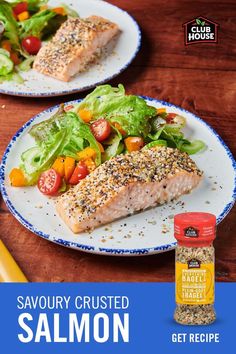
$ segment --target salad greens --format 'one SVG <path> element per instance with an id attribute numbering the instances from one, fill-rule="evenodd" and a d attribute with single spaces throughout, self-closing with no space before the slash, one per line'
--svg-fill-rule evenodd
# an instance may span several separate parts
<path id="1" fill-rule="evenodd" d="M 0 83 L 2 82 L 2 78 L 4 78 L 4 81 L 8 81 L 13 80 L 18 83 L 22 83 L 23 80 L 19 74 L 13 71 L 13 63 L 10 59 L 10 53 L 7 51 L 1 48 L 0 49 Z"/>
<path id="2" fill-rule="evenodd" d="M 18 65 L 18 69 L 21 71 L 29 71 L 31 68 L 33 62 L 35 58 L 35 56 L 30 56 L 27 58 L 22 62 Z"/>
<path id="3" fill-rule="evenodd" d="M 77 111 L 81 109 L 87 109 L 92 112 L 94 121 L 104 116 L 111 124 L 117 122 L 124 130 L 127 136 L 140 136 L 144 138 L 146 143 L 156 142 L 152 145 L 163 145 L 163 141 L 165 141 L 165 145 L 171 147 L 193 154 L 203 149 L 205 146 L 204 142 L 199 143 L 191 142 L 185 138 L 181 130 L 186 124 L 185 119 L 177 114 L 170 125 L 165 118 L 169 115 L 165 111 L 165 113 L 158 114 L 156 108 L 147 105 L 146 101 L 140 97 L 132 95 L 126 95 L 125 92 L 124 86 L 120 84 L 117 88 L 106 85 L 98 86 L 93 92 L 86 96 L 82 102 L 74 106 L 74 111 Z M 118 139 L 114 139 L 114 147 L 109 147 L 108 152 L 109 157 L 115 155 L 110 155 L 110 150 L 114 153 Z M 119 136 L 119 142 L 121 141 L 121 137 Z"/>
<path id="4" fill-rule="evenodd" d="M 156 109 L 147 105 L 144 99 L 134 95 L 126 95 L 125 92 L 124 86 L 120 84 L 117 88 L 106 85 L 98 86 L 93 92 L 86 96 L 84 100 L 79 104 L 75 106 L 75 110 L 86 109 L 90 110 L 93 114 L 93 119 L 95 120 L 102 117 L 112 123 L 117 122 L 127 133 L 127 135 L 140 136 L 147 136 L 150 130 L 150 125 L 149 120 L 156 115 Z"/>
<path id="5" fill-rule="evenodd" d="M 19 36 L 21 39 L 31 35 L 40 38 L 42 37 L 43 31 L 48 25 L 48 21 L 57 16 L 57 14 L 56 13 L 52 11 L 47 9 L 48 10 L 40 11 L 33 15 L 28 19 L 19 23 Z M 65 17 L 64 21 L 66 19 L 66 15 Z"/>
<path id="6" fill-rule="evenodd" d="M 153 141 L 145 145 L 143 149 L 148 149 L 152 148 L 156 146 L 163 146 L 167 147 L 167 142 L 168 141 L 164 140 L 158 139 L 160 140 Z"/>
<path id="7" fill-rule="evenodd" d="M 108 147 L 107 147 L 103 156 L 103 161 L 108 160 L 113 157 L 120 154 L 124 151 L 124 145 L 121 140 L 122 140 L 121 136 L 117 134 L 115 134 L 109 142 L 108 140 Z"/>
<path id="8" fill-rule="evenodd" d="M 101 162 L 101 153 L 97 143 L 88 125 L 83 122 L 74 112 L 65 112 L 62 105 L 57 113 L 49 119 L 43 122 L 33 126 L 29 133 L 34 139 L 36 143 L 36 146 L 29 149 L 22 154 L 21 158 L 22 162 L 20 167 L 24 172 L 28 184 L 31 185 L 36 183 L 40 174 L 51 166 L 56 157 L 61 155 L 73 157 L 78 160 L 77 152 L 82 150 L 88 146 L 92 147 L 96 152 L 96 163 L 98 166 Z"/>
<path id="9" fill-rule="evenodd" d="M 12 46 L 15 50 L 20 51 L 20 45 L 18 33 L 18 25 L 13 15 L 11 5 L 7 2 L 3 0 L 0 0 L 0 21 L 3 23 L 4 27 L 4 36 L 5 38 L 10 40 Z"/>
<path id="10" fill-rule="evenodd" d="M 69 107 L 65 110 L 62 104 L 59 109 L 51 118 L 33 126 L 29 133 L 34 139 L 36 145 L 22 154 L 20 168 L 23 172 L 29 185 L 35 184 L 42 172 L 50 168 L 58 157 L 70 157 L 77 161 L 81 159 L 79 152 L 83 152 L 90 148 L 94 153 L 93 158 L 96 166 L 109 159 L 122 153 L 152 148 L 156 146 L 163 146 L 176 148 L 189 154 L 193 154 L 205 148 L 205 143 L 199 140 L 189 141 L 181 130 L 186 124 L 185 118 L 174 113 L 168 113 L 163 108 L 159 110 L 154 107 L 149 106 L 143 98 L 132 95 L 126 95 L 122 84 L 116 88 L 109 85 L 100 85 L 82 101 Z M 89 121 L 84 119 L 89 117 Z"/>
<path id="11" fill-rule="evenodd" d="M 152 142 L 148 144 L 163 145 L 178 149 L 189 154 L 194 154 L 201 150 L 205 149 L 205 143 L 199 140 L 194 141 L 190 142 L 190 141 L 186 139 L 181 129 L 185 127 L 186 123 L 185 118 L 176 114 L 171 113 L 168 115 L 165 111 L 165 113 L 158 114 L 155 118 L 151 120 L 152 134 L 149 134 L 148 137 Z M 167 123 L 170 115 L 172 120 L 171 123 Z M 165 144 L 162 143 L 165 142 Z"/>
<path id="12" fill-rule="evenodd" d="M 14 65 L 7 53 L 2 52 L 1 54 L 0 52 L 0 73 L 1 77 L 2 75 L 4 76 L 10 73 L 13 69 Z"/>
<path id="13" fill-rule="evenodd" d="M 180 150 L 189 154 L 194 154 L 199 151 L 205 149 L 206 146 L 204 142 L 200 140 L 197 140 L 190 142 L 186 140 L 186 142 L 182 144 Z"/>

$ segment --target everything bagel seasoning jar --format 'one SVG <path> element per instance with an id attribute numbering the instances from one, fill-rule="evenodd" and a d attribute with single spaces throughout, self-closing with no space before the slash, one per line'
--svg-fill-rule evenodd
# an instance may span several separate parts
<path id="1" fill-rule="evenodd" d="M 174 235 L 177 240 L 175 277 L 176 281 L 176 308 L 174 318 L 178 323 L 185 325 L 202 325 L 212 323 L 216 317 L 214 307 L 214 284 L 215 280 L 214 271 L 214 267 L 215 254 L 213 244 L 215 238 L 216 226 L 216 217 L 208 213 L 194 212 L 177 214 L 174 219 Z"/>

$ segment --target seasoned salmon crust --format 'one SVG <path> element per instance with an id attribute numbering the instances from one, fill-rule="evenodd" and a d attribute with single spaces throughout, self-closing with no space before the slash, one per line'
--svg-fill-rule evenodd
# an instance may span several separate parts
<path id="1" fill-rule="evenodd" d="M 156 205 L 165 203 L 178 197 L 183 194 L 188 193 L 201 181 L 202 173 L 191 158 L 187 154 L 175 149 L 163 147 L 157 147 L 149 149 L 117 156 L 108 161 L 106 161 L 77 185 L 59 197 L 56 202 L 56 208 L 59 214 L 73 232 L 78 233 L 88 229 L 92 229 L 98 226 Z"/>
<path id="2" fill-rule="evenodd" d="M 41 73 L 63 81 L 68 81 L 76 74 L 85 70 L 89 64 L 95 60 L 101 53 L 101 49 L 106 46 L 113 37 L 119 33 L 119 29 L 116 24 L 108 20 L 98 16 L 91 16 L 85 19 L 75 18 L 70 18 L 62 24 L 62 25 L 51 40 L 41 48 L 37 55 L 33 65 L 33 68 Z"/>

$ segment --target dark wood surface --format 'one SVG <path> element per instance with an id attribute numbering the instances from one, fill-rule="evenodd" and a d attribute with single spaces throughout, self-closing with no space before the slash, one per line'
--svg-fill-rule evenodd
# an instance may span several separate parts
<path id="1" fill-rule="evenodd" d="M 234 0 L 203 1 L 165 0 L 112 0 L 110 2 L 130 12 L 139 23 L 142 29 L 143 41 L 141 51 L 129 68 L 118 77 L 112 80 L 111 84 L 124 83 L 129 93 L 147 95 L 172 102 L 183 107 L 200 116 L 214 127 L 226 142 L 235 156 L 236 152 L 236 141 L 235 137 L 236 123 L 235 105 L 236 99 L 236 52 L 235 41 L 236 25 L 235 21 L 236 13 L 236 4 Z M 0 210 L 0 236 L 15 258 L 30 281 L 36 282 L 91 281 L 142 281 L 174 281 L 174 251 L 153 256 L 128 258 L 98 256 L 70 250 L 48 242 L 29 232 L 15 220 L 1 199 Z M 58 103 L 83 96 L 87 93 L 65 97 L 40 99 L 15 97 L 0 95 L 0 155 L 2 155 L 10 138 L 21 125 L 35 114 L 48 107 Z M 216 273 L 218 281 L 236 281 L 236 208 L 234 208 L 224 221 L 218 227 L 217 239 L 215 243 L 216 251 Z M 198 44 L 185 47 L 182 23 L 201 15 L 209 18 L 220 24 L 219 44 Z"/>

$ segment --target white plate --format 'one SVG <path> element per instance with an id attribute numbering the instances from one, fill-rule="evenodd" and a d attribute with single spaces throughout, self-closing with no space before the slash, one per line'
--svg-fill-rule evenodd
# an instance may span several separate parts
<path id="1" fill-rule="evenodd" d="M 99 15 L 116 23 L 120 28 L 122 32 L 115 42 L 110 44 L 108 50 L 111 54 L 101 57 L 98 63 L 93 65 L 86 72 L 79 74 L 69 82 L 63 82 L 43 75 L 32 69 L 28 72 L 20 74 L 26 81 L 22 84 L 18 84 L 11 81 L 0 84 L 0 93 L 21 96 L 39 97 L 64 95 L 87 90 L 112 79 L 126 69 L 131 62 L 135 57 L 140 47 L 141 41 L 141 35 L 139 27 L 135 20 L 126 12 L 119 8 L 107 2 L 98 0 L 71 0 L 66 3 L 78 12 L 81 18 L 93 15 Z M 64 1 L 58 0 L 52 0 L 48 2 L 50 6 L 59 6 Z"/>
<path id="2" fill-rule="evenodd" d="M 236 164 L 231 153 L 223 141 L 212 128 L 199 118 L 191 113 L 169 103 L 156 100 L 146 97 L 147 102 L 156 107 L 166 106 L 167 111 L 181 114 L 185 116 L 187 120 L 186 136 L 193 139 L 201 139 L 208 144 L 208 150 L 192 156 L 200 169 L 204 171 L 204 180 L 191 194 L 181 197 L 178 201 L 154 208 L 96 229 L 92 233 L 73 234 L 56 214 L 53 200 L 42 195 L 36 187 L 16 188 L 10 187 L 8 177 L 10 170 L 19 164 L 20 154 L 34 144 L 33 140 L 27 133 L 32 125 L 48 118 L 57 110 L 58 106 L 50 108 L 34 117 L 18 131 L 9 144 L 3 157 L 0 173 L 0 184 L 3 197 L 12 214 L 27 228 L 38 235 L 61 245 L 88 252 L 111 255 L 144 255 L 162 252 L 172 249 L 176 244 L 173 235 L 173 215 L 180 212 L 193 211 L 209 212 L 216 215 L 218 223 L 227 215 L 234 203 L 236 195 Z"/>

